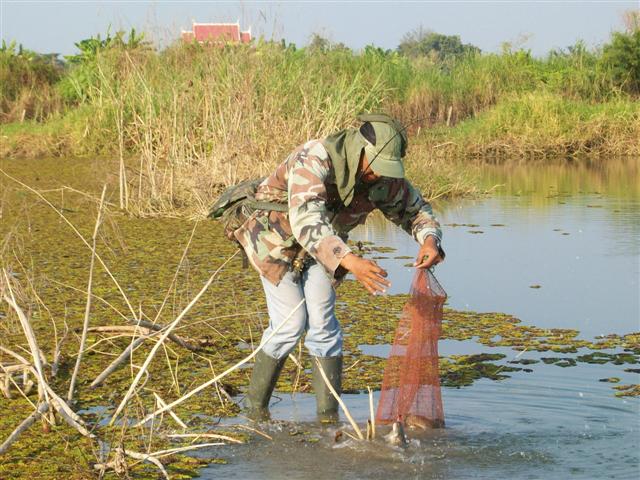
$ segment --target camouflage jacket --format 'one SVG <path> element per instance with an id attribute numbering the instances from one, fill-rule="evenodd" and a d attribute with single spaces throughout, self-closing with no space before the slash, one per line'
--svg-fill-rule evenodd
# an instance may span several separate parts
<path id="1" fill-rule="evenodd" d="M 348 232 L 358 225 L 364 223 L 368 214 L 377 208 L 390 220 L 404 229 L 421 244 L 429 234 L 441 239 L 441 231 L 430 205 L 406 179 L 383 178 L 373 184 L 357 185 L 353 199 L 348 207 L 344 207 L 339 197 L 331 160 L 320 140 L 311 140 L 295 149 L 277 169 L 258 186 L 255 199 L 262 201 L 288 203 L 289 212 L 282 212 L 258 210 L 251 215 L 241 227 L 233 233 L 243 247 L 250 262 L 257 271 L 276 286 L 288 270 L 301 245 L 324 268 L 332 279 L 342 258 L 352 250 L 346 243 Z"/>

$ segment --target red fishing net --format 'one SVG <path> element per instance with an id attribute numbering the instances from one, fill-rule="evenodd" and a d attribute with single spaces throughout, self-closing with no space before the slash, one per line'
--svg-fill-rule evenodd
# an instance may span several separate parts
<path id="1" fill-rule="evenodd" d="M 426 428 L 444 427 L 444 414 L 440 386 L 437 342 L 440 334 L 443 308 L 446 297 L 446 293 L 431 272 L 425 269 L 417 269 L 411 288 L 410 297 L 404 308 L 396 330 L 394 342 L 385 369 L 377 413 L 377 422 L 388 423 L 400 420 L 411 426 Z"/>

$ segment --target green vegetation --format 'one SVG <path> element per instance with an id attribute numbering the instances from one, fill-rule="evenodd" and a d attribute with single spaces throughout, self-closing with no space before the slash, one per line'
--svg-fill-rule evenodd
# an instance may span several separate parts
<path id="1" fill-rule="evenodd" d="M 57 59 L 55 55 L 43 55 L 24 49 L 13 42 L 8 44 L 3 40 L 0 50 L 0 122 L 5 123 L 32 119 L 42 121 L 48 119 L 53 112 L 60 111 L 62 103 L 61 99 L 54 86 L 63 76 L 63 65 Z"/>
<path id="2" fill-rule="evenodd" d="M 423 139 L 436 156 L 456 157 L 461 156 L 498 161 L 510 158 L 580 157 L 608 153 L 619 155 L 640 155 L 640 103 L 625 98 L 614 98 L 605 102 L 586 102 L 547 92 L 532 92 L 507 96 L 493 108 L 459 124 L 453 130 L 442 125 L 425 132 Z"/>
<path id="3" fill-rule="evenodd" d="M 470 44 L 463 44 L 458 36 L 452 35 L 450 36 L 423 29 L 422 26 L 404 35 L 398 49 L 401 54 L 414 57 L 425 56 L 432 58 L 434 60 L 442 60 L 480 53 L 480 49 Z"/>
<path id="4" fill-rule="evenodd" d="M 625 33 L 615 32 L 612 35 L 611 42 L 604 47 L 603 56 L 603 62 L 611 68 L 613 76 L 618 84 L 626 90 L 631 92 L 640 93 L 640 11 L 630 11 L 625 13 L 624 18 L 627 30 Z"/>
<path id="5" fill-rule="evenodd" d="M 290 44 L 259 41 L 251 45 L 206 45 L 177 43 L 157 52 L 134 31 L 78 42 L 79 54 L 66 59 L 65 68 L 46 77 L 28 69 L 32 89 L 2 88 L 1 117 L 5 123 L 1 127 L 0 156 L 97 155 L 120 158 L 120 207 L 139 214 L 201 215 L 222 187 L 251 176 L 268 174 L 297 144 L 348 125 L 360 111 L 387 110 L 408 124 L 412 135 L 408 169 L 428 197 L 465 194 L 473 189 L 470 179 L 447 159 L 463 156 L 493 161 L 511 157 L 634 155 L 640 154 L 640 106 L 636 86 L 638 29 L 615 33 L 603 50 L 590 51 L 581 43 L 539 59 L 506 45 L 500 54 L 480 53 L 475 47 L 462 44 L 461 39 L 418 30 L 408 35 L 396 52 L 369 46 L 359 53 L 316 36 L 306 49 Z M 3 74 L 9 76 L 27 61 L 13 47 L 2 50 Z M 20 114 L 27 99 L 46 91 L 53 92 L 39 101 L 38 114 Z"/>

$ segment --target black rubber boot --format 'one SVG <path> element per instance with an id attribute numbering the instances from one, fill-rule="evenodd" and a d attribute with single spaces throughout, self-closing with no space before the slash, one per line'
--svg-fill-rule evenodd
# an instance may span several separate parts
<path id="1" fill-rule="evenodd" d="M 279 360 L 275 359 L 260 351 L 256 356 L 248 392 L 245 398 L 245 409 L 247 416 L 251 419 L 256 421 L 267 420 L 270 418 L 268 406 L 272 394 L 278 378 L 285 362 L 286 357 Z"/>
<path id="2" fill-rule="evenodd" d="M 342 356 L 328 357 L 312 357 L 312 385 L 316 396 L 317 412 L 318 420 L 323 423 L 333 423 L 338 421 L 339 415 L 338 411 L 339 405 L 337 399 L 335 398 L 326 384 L 320 372 L 316 363 L 316 359 L 319 361 L 331 385 L 339 396 L 341 392 L 342 362 Z"/>

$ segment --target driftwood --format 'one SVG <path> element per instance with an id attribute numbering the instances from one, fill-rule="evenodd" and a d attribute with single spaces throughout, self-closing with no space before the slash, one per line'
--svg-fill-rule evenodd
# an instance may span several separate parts
<path id="1" fill-rule="evenodd" d="M 0 345 L 0 351 L 4 352 L 6 354 L 11 356 L 17 360 L 24 365 L 31 365 L 31 363 L 29 362 L 23 357 L 19 354 L 14 351 Z"/>
<path id="2" fill-rule="evenodd" d="M 142 376 L 146 371 L 150 363 L 158 350 L 173 329 L 191 309 L 213 282 L 219 272 L 237 255 L 239 251 L 237 251 L 227 259 L 210 277 L 198 293 L 176 318 L 174 321 L 169 324 L 164 332 L 147 357 L 140 370 L 132 382 L 127 392 L 111 418 L 109 425 L 113 425 L 133 393 Z"/>
<path id="3" fill-rule="evenodd" d="M 149 329 L 144 327 L 130 326 L 125 326 L 114 325 L 110 326 L 103 326 L 89 327 L 87 331 L 93 333 L 106 333 L 127 334 L 131 334 L 137 336 L 142 335 L 147 336 L 151 333 Z"/>
<path id="4" fill-rule="evenodd" d="M 365 438 L 362 433 L 357 423 L 355 422 L 348 409 L 329 381 L 319 360 L 316 357 L 315 361 L 321 375 L 326 385 L 332 394 L 339 404 L 360 440 L 364 440 Z"/>
<path id="5" fill-rule="evenodd" d="M 116 447 L 114 450 L 114 459 L 105 463 L 98 463 L 94 464 L 94 469 L 101 471 L 102 473 L 108 469 L 113 469 L 117 475 L 127 475 L 128 469 L 124 458 L 127 456 L 137 460 L 153 463 L 162 473 L 165 479 L 170 480 L 167 471 L 159 460 L 153 456 L 148 454 L 140 453 L 120 447 Z"/>
<path id="6" fill-rule="evenodd" d="M 131 343 L 105 370 L 91 383 L 90 388 L 95 388 L 101 385 L 104 380 L 112 373 L 128 360 L 131 354 L 147 337 L 140 337 Z"/>
<path id="7" fill-rule="evenodd" d="M 131 320 L 131 322 L 142 327 L 159 332 L 165 331 L 171 325 L 165 325 L 153 323 L 142 319 Z M 200 350 L 200 347 L 192 344 L 186 341 L 179 336 L 173 333 L 168 333 L 167 338 L 182 347 L 186 349 L 194 352 Z"/>
<path id="8" fill-rule="evenodd" d="M 269 440 L 273 440 L 273 437 L 272 437 L 264 432 L 249 426 L 241 424 L 237 424 L 239 425 L 228 425 L 228 427 L 234 427 L 243 430 L 249 431 L 257 434 Z"/>
<path id="9" fill-rule="evenodd" d="M 96 254 L 96 245 L 99 227 L 102 220 L 102 212 L 106 190 L 106 183 L 103 188 L 100 201 L 92 238 L 91 256 L 87 289 L 87 294 L 81 338 L 77 358 L 71 378 L 67 398 L 68 403 L 72 401 L 77 377 L 79 372 L 86 341 L 89 325 L 91 305 L 93 280 Z"/>
<path id="10" fill-rule="evenodd" d="M 30 347 L 34 366 L 28 366 L 38 381 L 39 398 L 44 398 L 46 403 L 53 407 L 62 417 L 68 424 L 77 430 L 83 435 L 92 438 L 96 437 L 87 430 L 82 419 L 54 392 L 45 379 L 40 358 L 40 351 L 38 347 L 36 338 L 31 327 L 29 320 L 22 309 L 18 306 L 14 299 L 12 290 L 9 285 L 9 292 L 12 298 L 4 296 L 4 300 L 15 310 L 22 326 Z M 24 358 L 5 348 L 1 348 L 4 351 L 11 354 L 25 364 L 29 363 Z"/>
<path id="11" fill-rule="evenodd" d="M 156 416 L 168 410 L 185 401 L 189 398 L 215 383 L 252 359 L 261 351 L 265 343 L 267 343 L 273 336 L 277 334 L 280 330 L 300 307 L 305 303 L 304 297 L 291 311 L 289 314 L 252 353 L 220 374 L 202 384 L 180 398 L 169 404 L 151 413 L 135 424 L 134 428 L 144 424 Z"/>
<path id="12" fill-rule="evenodd" d="M 170 438 L 192 438 L 195 440 L 202 438 L 210 438 L 228 441 L 233 443 L 240 444 L 244 444 L 243 441 L 226 435 L 207 433 L 194 433 L 192 434 L 168 434 L 167 437 Z"/>
<path id="13" fill-rule="evenodd" d="M 14 383 L 17 388 L 17 384 L 13 377 L 16 373 L 22 373 L 22 394 L 28 396 L 35 383 L 29 379 L 29 365 L 27 365 L 22 363 L 17 365 L 10 365 L 6 366 L 0 364 L 0 390 L 5 397 L 9 399 L 13 398 L 11 391 L 11 384 Z"/>
<path id="14" fill-rule="evenodd" d="M 67 338 L 69 329 L 67 324 L 65 320 L 65 329 L 61 340 L 57 343 L 52 362 L 51 367 L 51 376 L 56 378 L 58 370 L 61 356 L 62 347 Z"/>
<path id="15" fill-rule="evenodd" d="M 97 437 L 87 429 L 84 420 L 72 410 L 66 402 L 53 391 L 53 390 L 45 381 L 44 386 L 49 395 L 51 402 L 51 404 L 54 408 L 66 422 L 67 424 L 75 429 L 84 436 L 94 439 Z"/>
<path id="16" fill-rule="evenodd" d="M 47 393 L 44 387 L 45 382 L 43 368 L 41 358 L 41 352 L 38 346 L 36 338 L 30 323 L 25 313 L 16 303 L 7 275 L 6 271 L 3 270 L 11 298 L 4 294 L 4 300 L 13 308 L 17 315 L 30 348 L 38 381 L 39 398 L 43 397 L 48 404 L 49 401 Z"/>
<path id="17" fill-rule="evenodd" d="M 376 428 L 375 413 L 374 404 L 373 393 L 370 387 L 368 386 L 367 386 L 369 398 L 370 415 L 371 435 L 371 440 L 374 440 L 376 436 Z"/>
<path id="18" fill-rule="evenodd" d="M 186 424 L 172 411 L 174 410 L 168 410 L 171 417 L 175 420 L 178 425 L 184 429 L 188 428 Z M 154 391 L 154 395 L 158 404 L 162 407 L 164 407 L 167 405 L 165 401 L 155 392 Z"/>
<path id="19" fill-rule="evenodd" d="M 148 455 L 155 458 L 159 458 L 187 451 L 208 447 L 217 446 L 222 446 L 227 444 L 220 442 L 216 442 L 214 443 L 195 444 L 182 447 L 178 447 L 170 449 L 153 452 Z"/>

